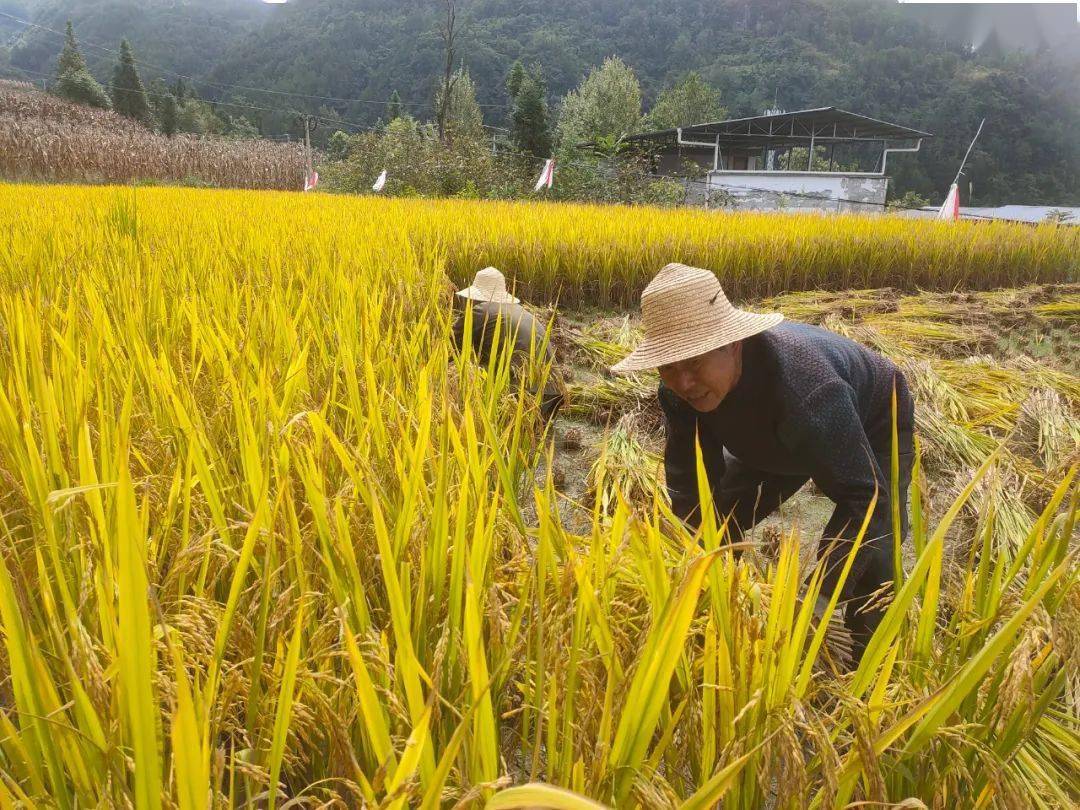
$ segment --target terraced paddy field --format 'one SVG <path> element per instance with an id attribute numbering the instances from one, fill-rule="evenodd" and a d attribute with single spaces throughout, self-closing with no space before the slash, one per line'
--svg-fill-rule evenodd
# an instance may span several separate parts
<path id="1" fill-rule="evenodd" d="M 663 212 L 640 209 L 368 199 L 194 190 L 0 186 L 0 455 L 0 805 L 34 807 L 714 807 L 1064 807 L 1080 801 L 1074 771 L 1080 748 L 1080 594 L 1076 553 L 1080 229 Z M 918 397 L 921 462 L 903 574 L 891 587 L 887 617 L 855 670 L 841 666 L 842 632 L 812 615 L 821 580 L 809 564 L 816 494 L 807 492 L 738 559 L 724 548 L 721 528 L 691 536 L 668 511 L 657 461 L 661 438 L 649 377 L 614 380 L 602 371 L 634 338 L 636 293 L 670 259 L 710 267 L 740 301 L 851 334 L 899 360 Z M 571 405 L 548 439 L 528 384 L 548 369 L 513 373 L 507 356 L 482 369 L 450 348 L 451 291 L 483 264 L 499 265 L 537 307 L 559 303 L 553 339 L 571 382 Z"/>

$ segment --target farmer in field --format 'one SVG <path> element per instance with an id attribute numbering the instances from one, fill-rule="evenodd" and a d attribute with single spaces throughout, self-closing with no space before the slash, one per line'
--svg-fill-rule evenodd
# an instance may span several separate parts
<path id="1" fill-rule="evenodd" d="M 907 494 L 913 460 L 913 404 L 904 376 L 890 360 L 851 340 L 815 326 L 783 321 L 781 314 L 755 314 L 732 307 L 713 272 L 671 263 L 662 269 L 641 294 L 644 340 L 612 370 L 624 373 L 656 368 L 660 375 L 659 397 L 666 423 L 665 471 L 673 512 L 695 529 L 700 523 L 695 447 L 697 437 L 719 521 L 728 520 L 728 536 L 734 543 L 810 480 L 836 504 L 818 549 L 827 561 L 822 595 L 830 595 L 876 491 L 876 506 L 841 595 L 857 658 L 884 615 L 872 595 L 893 578 L 891 505 L 892 393 L 896 386 L 900 468 L 899 487 L 903 532 L 907 529 Z"/>
<path id="2" fill-rule="evenodd" d="M 509 340 L 512 345 L 512 361 L 518 368 L 534 353 L 544 351 L 545 329 L 539 325 L 535 317 L 522 306 L 519 300 L 508 292 L 503 274 L 492 266 L 476 272 L 472 285 L 456 292 L 460 300 L 460 311 L 453 326 L 454 343 L 460 351 L 464 345 L 466 321 L 465 307 L 472 303 L 471 344 L 479 362 L 486 365 L 490 360 L 497 324 L 501 324 L 502 334 L 500 342 Z M 551 421 L 565 400 L 564 386 L 553 364 L 541 396 L 541 415 L 546 425 Z M 554 355 L 551 346 L 546 344 L 546 358 L 554 363 Z"/>

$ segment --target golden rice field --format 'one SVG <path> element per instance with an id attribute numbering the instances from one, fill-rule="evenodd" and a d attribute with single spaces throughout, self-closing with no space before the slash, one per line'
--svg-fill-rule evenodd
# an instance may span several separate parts
<path id="1" fill-rule="evenodd" d="M 563 305 L 636 307 L 642 287 L 673 255 L 689 265 L 717 269 L 727 292 L 735 298 L 759 297 L 800 290 L 836 290 L 892 287 L 910 290 L 991 289 L 1029 284 L 1080 280 L 1080 227 L 1046 225 L 1038 227 L 1007 223 L 917 221 L 894 217 L 734 213 L 725 215 L 703 210 L 523 203 L 470 203 L 462 201 L 396 201 L 392 203 L 327 197 L 317 203 L 364 222 L 384 210 L 425 237 L 417 241 L 443 255 L 456 282 L 470 278 L 478 263 L 492 264 L 514 274 L 527 300 L 557 300 Z"/>
<path id="2" fill-rule="evenodd" d="M 1021 513 L 998 514 L 1000 458 L 1019 451 L 982 431 L 972 469 L 941 508 L 931 475 L 914 493 L 911 559 L 863 661 L 852 673 L 836 667 L 827 625 L 812 618 L 821 574 L 800 564 L 800 546 L 815 539 L 783 531 L 774 552 L 733 558 L 715 524 L 692 537 L 672 517 L 659 490 L 626 497 L 600 480 L 588 527 L 571 531 L 552 475 L 535 485 L 534 470 L 554 468 L 527 380 L 513 377 L 506 357 L 484 370 L 455 356 L 449 345 L 450 286 L 484 262 L 503 266 L 536 301 L 558 294 L 562 304 L 629 302 L 656 268 L 673 258 L 714 268 L 740 294 L 770 294 L 817 287 L 978 287 L 1076 281 L 1079 229 L 925 224 L 856 218 L 814 219 L 586 207 L 347 199 L 293 194 L 0 186 L 0 432 L 0 807 L 490 807 L 619 808 L 1066 807 L 1080 801 L 1074 766 L 1080 753 L 1080 610 L 1075 523 L 1080 502 L 1075 468 L 1034 425 L 1032 464 L 1044 472 Z M 949 419 L 921 435 L 964 441 L 949 425 L 996 419 L 1019 430 L 1023 404 L 993 398 L 1062 390 L 1064 422 L 1075 416 L 1074 374 L 1048 364 L 1036 383 L 980 386 L 980 372 L 941 366 L 923 332 L 894 323 L 876 333 L 922 352 L 931 376 L 916 389 Z M 1036 303 L 1058 324 L 1076 309 L 1071 293 Z M 786 303 L 806 317 L 824 317 L 810 296 Z M 588 345 L 599 352 L 621 336 L 606 331 Z"/>

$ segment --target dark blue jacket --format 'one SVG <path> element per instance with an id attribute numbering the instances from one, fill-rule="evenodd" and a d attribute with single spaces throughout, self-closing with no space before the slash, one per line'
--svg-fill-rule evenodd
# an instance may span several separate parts
<path id="1" fill-rule="evenodd" d="M 844 535 L 856 533 L 877 490 L 879 499 L 867 537 L 885 536 L 891 529 L 888 479 L 883 475 L 882 460 L 890 458 L 892 443 L 892 390 L 896 385 L 898 404 L 898 433 L 910 448 L 914 411 L 903 375 L 891 361 L 852 340 L 815 326 L 784 322 L 743 342 L 742 373 L 736 386 L 713 412 L 700 414 L 661 383 L 658 395 L 666 420 L 665 472 L 674 513 L 694 525 L 699 504 L 694 447 L 695 434 L 700 438 L 705 469 L 720 519 L 734 514 L 736 522 L 752 523 L 753 503 L 738 503 L 720 487 L 725 471 L 724 449 L 749 468 L 765 475 L 810 479 L 837 505 L 839 516 L 848 515 L 851 527 Z"/>

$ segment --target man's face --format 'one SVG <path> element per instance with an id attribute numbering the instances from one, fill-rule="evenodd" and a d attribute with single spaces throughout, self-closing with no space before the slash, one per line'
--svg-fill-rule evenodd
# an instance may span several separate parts
<path id="1" fill-rule="evenodd" d="M 688 359 L 659 367 L 660 377 L 666 386 L 698 412 L 708 412 L 716 408 L 736 385 L 741 373 L 741 341 Z"/>

